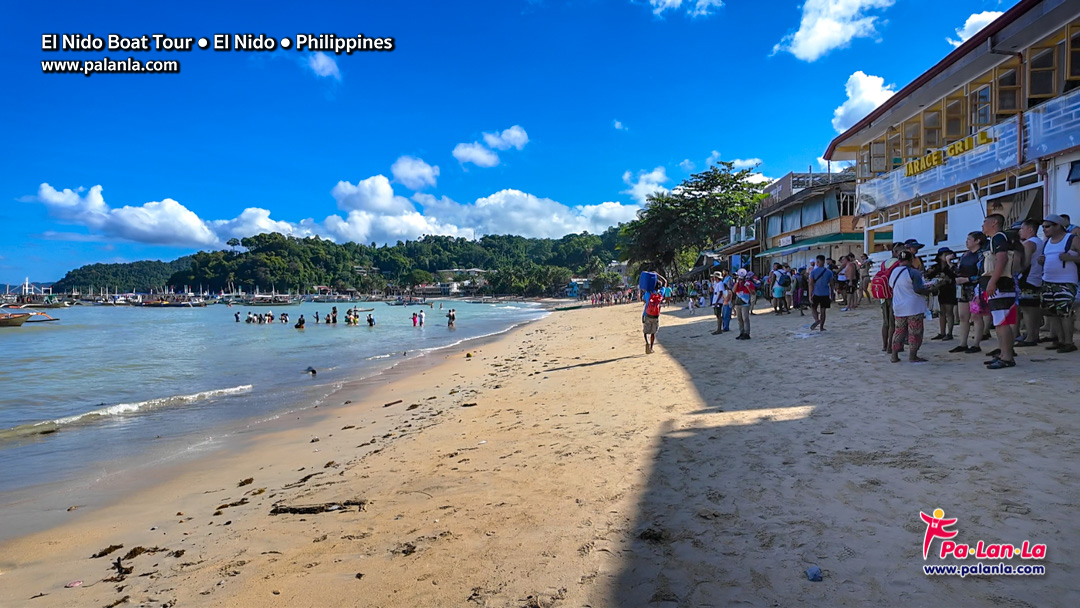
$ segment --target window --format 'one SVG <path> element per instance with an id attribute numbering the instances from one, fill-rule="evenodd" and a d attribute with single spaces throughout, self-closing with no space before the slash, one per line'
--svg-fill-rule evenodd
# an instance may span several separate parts
<path id="1" fill-rule="evenodd" d="M 865 145 L 860 148 L 858 164 L 857 169 L 859 179 L 869 179 L 872 175 L 870 168 L 870 145 Z"/>
<path id="2" fill-rule="evenodd" d="M 1068 26 L 1066 45 L 1067 45 L 1066 52 L 1067 53 L 1066 60 L 1067 68 L 1065 78 L 1068 80 L 1080 80 L 1080 24 Z"/>
<path id="3" fill-rule="evenodd" d="M 1044 99 L 1056 96 L 1057 86 L 1056 82 L 1057 74 L 1057 57 L 1056 46 L 1046 48 L 1033 48 L 1029 50 L 1029 71 L 1028 94 L 1029 98 Z"/>
<path id="4" fill-rule="evenodd" d="M 966 125 L 965 98 L 961 91 L 959 95 L 950 96 L 944 101 L 945 111 L 945 143 L 948 144 L 959 140 L 967 135 Z"/>
<path id="5" fill-rule="evenodd" d="M 924 147 L 928 149 L 935 149 L 942 146 L 942 114 L 940 105 L 935 105 L 934 107 L 924 112 L 922 117 L 923 121 L 923 133 Z"/>
<path id="6" fill-rule="evenodd" d="M 887 171 L 886 160 L 885 155 L 886 151 L 886 147 L 884 139 L 880 139 L 871 143 L 870 148 L 870 170 L 872 174 L 876 175 Z"/>
<path id="7" fill-rule="evenodd" d="M 1073 161 L 1070 165 L 1070 169 L 1067 177 L 1067 181 L 1071 184 L 1080 181 L 1080 161 Z"/>
<path id="8" fill-rule="evenodd" d="M 1021 107 L 1020 98 L 1019 74 L 1015 59 L 995 69 L 995 79 L 997 92 L 996 96 L 995 111 L 999 120 L 1003 120 L 1019 111 Z"/>
<path id="9" fill-rule="evenodd" d="M 935 245 L 948 240 L 948 211 L 942 211 L 934 214 L 934 245 Z"/>
<path id="10" fill-rule="evenodd" d="M 901 131 L 896 127 L 890 127 L 886 135 L 887 156 L 890 170 L 903 166 L 904 160 Z"/>
<path id="11" fill-rule="evenodd" d="M 906 161 L 910 161 L 918 158 L 924 155 L 924 151 L 922 148 L 920 135 L 921 127 L 919 117 L 916 117 L 904 123 L 903 128 L 904 154 Z"/>
<path id="12" fill-rule="evenodd" d="M 991 88 L 989 84 L 979 85 L 969 94 L 969 100 L 971 111 L 971 132 L 973 133 L 991 125 L 992 123 L 991 100 Z"/>

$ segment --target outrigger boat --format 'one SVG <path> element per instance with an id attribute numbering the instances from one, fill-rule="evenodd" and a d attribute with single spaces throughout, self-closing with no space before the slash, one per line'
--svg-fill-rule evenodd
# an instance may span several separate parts
<path id="1" fill-rule="evenodd" d="M 59 319 L 51 317 L 47 314 L 35 311 L 20 313 L 0 313 L 0 327 L 18 327 L 28 322 L 33 323 L 42 322 L 59 321 Z M 45 317 L 42 319 L 36 319 L 33 317 Z"/>

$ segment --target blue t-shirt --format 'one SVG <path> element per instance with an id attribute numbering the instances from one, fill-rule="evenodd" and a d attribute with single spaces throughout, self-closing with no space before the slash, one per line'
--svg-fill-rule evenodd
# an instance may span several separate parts
<path id="1" fill-rule="evenodd" d="M 833 278 L 833 272 L 826 267 L 815 267 L 811 272 L 810 276 L 814 283 L 812 296 L 831 296 L 830 285 Z"/>

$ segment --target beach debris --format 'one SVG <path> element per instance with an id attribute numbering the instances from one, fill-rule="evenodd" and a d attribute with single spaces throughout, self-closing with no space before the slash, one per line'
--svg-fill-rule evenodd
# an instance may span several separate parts
<path id="1" fill-rule="evenodd" d="M 257 496 L 265 493 L 266 489 L 265 487 L 261 487 L 256 489 L 250 490 L 244 495 L 248 496 Z"/>
<path id="2" fill-rule="evenodd" d="M 362 579 L 365 576 L 363 575 L 365 574 L 357 572 L 359 573 L 356 573 L 355 578 L 358 580 Z"/>
<path id="3" fill-rule="evenodd" d="M 336 462 L 332 460 L 331 460 L 324 465 L 324 468 L 328 468 L 332 467 L 336 465 Z"/>
<path id="4" fill-rule="evenodd" d="M 124 567 L 122 564 L 122 558 L 118 557 L 113 563 L 113 567 L 116 568 L 118 575 L 111 580 L 106 578 L 111 582 L 118 582 L 123 580 L 126 575 L 131 574 L 133 570 L 133 567 Z"/>
<path id="5" fill-rule="evenodd" d="M 130 599 L 130 596 L 124 596 L 118 599 L 111 603 L 104 606 L 104 608 L 113 608 L 121 604 L 128 603 Z"/>
<path id="6" fill-rule="evenodd" d="M 125 560 L 130 560 L 145 553 L 152 554 L 167 551 L 169 549 L 157 547 L 147 548 L 141 546 L 137 546 L 129 551 L 123 558 Z"/>
<path id="7" fill-rule="evenodd" d="M 356 428 L 355 425 L 347 425 L 341 428 L 343 429 L 340 430 L 347 430 Z"/>
<path id="8" fill-rule="evenodd" d="M 82 580 L 75 580 L 65 584 L 65 588 L 73 588 L 80 587 L 84 584 Z"/>
<path id="9" fill-rule="evenodd" d="M 238 483 L 238 487 L 242 487 L 253 483 L 254 479 L 253 477 L 250 477 L 243 480 Z"/>
<path id="10" fill-rule="evenodd" d="M 352 403 L 352 401 L 351 400 L 347 400 L 345 401 L 344 401 L 343 405 L 348 405 Z"/>
<path id="11" fill-rule="evenodd" d="M 331 502 L 319 504 L 307 505 L 300 505 L 292 506 L 281 504 L 274 505 L 270 513 L 271 515 L 288 514 L 316 514 L 330 512 L 343 512 L 347 511 L 346 507 L 353 506 L 357 506 L 360 512 L 366 510 L 366 505 L 370 503 L 365 499 L 351 499 L 340 502 Z"/>
<path id="12" fill-rule="evenodd" d="M 315 437 L 309 441 L 312 443 L 320 442 L 320 438 L 319 437 Z"/>
<path id="13" fill-rule="evenodd" d="M 80 505 L 74 505 L 67 508 L 67 511 L 70 512 L 74 511 L 78 509 Z"/>
<path id="14" fill-rule="evenodd" d="M 807 568 L 805 572 L 808 579 L 813 582 L 821 582 L 823 578 L 821 569 L 818 566 L 814 565 Z"/>
<path id="15" fill-rule="evenodd" d="M 309 366 L 305 371 L 304 369 L 304 373 L 308 373 L 312 376 L 316 376 L 317 374 L 317 370 L 312 367 Z"/>
<path id="16" fill-rule="evenodd" d="M 236 501 L 229 503 L 224 503 L 218 506 L 217 510 L 244 505 L 248 503 L 248 498 L 244 497 Z"/>
<path id="17" fill-rule="evenodd" d="M 416 545 L 412 543 L 407 542 L 400 544 L 395 548 L 390 551 L 394 554 L 399 554 L 403 556 L 408 556 L 416 553 L 417 549 Z"/>
<path id="18" fill-rule="evenodd" d="M 384 407 L 389 407 L 403 402 L 403 400 L 397 400 L 392 402 L 384 404 L 383 408 Z"/>
<path id="19" fill-rule="evenodd" d="M 477 403 L 475 402 L 470 402 L 468 403 L 463 403 L 461 407 L 473 407 L 477 405 Z"/>
<path id="20" fill-rule="evenodd" d="M 186 550 L 182 549 L 178 549 L 167 554 L 167 557 L 171 557 L 178 558 L 182 557 L 186 552 Z"/>
<path id="21" fill-rule="evenodd" d="M 420 407 L 420 403 L 414 403 L 412 404 L 406 408 L 406 411 L 411 411 L 416 409 Z"/>
<path id="22" fill-rule="evenodd" d="M 124 547 L 121 543 L 116 545 L 112 545 L 98 552 L 91 556 L 91 559 L 94 559 L 106 556 Z"/>
<path id="23" fill-rule="evenodd" d="M 307 475 L 296 482 L 284 486 L 284 489 L 287 489 L 301 485 L 305 483 L 315 476 L 322 474 L 322 472 L 318 472 Z"/>
<path id="24" fill-rule="evenodd" d="M 37 593 L 39 594 L 30 597 L 29 599 L 35 599 L 49 595 L 45 593 Z"/>

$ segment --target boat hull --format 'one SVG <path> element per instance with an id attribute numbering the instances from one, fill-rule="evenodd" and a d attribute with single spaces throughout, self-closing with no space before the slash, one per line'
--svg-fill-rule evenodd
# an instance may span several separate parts
<path id="1" fill-rule="evenodd" d="M 22 314 L 0 315 L 0 327 L 18 327 L 24 324 L 32 315 L 29 313 L 24 313 Z"/>

